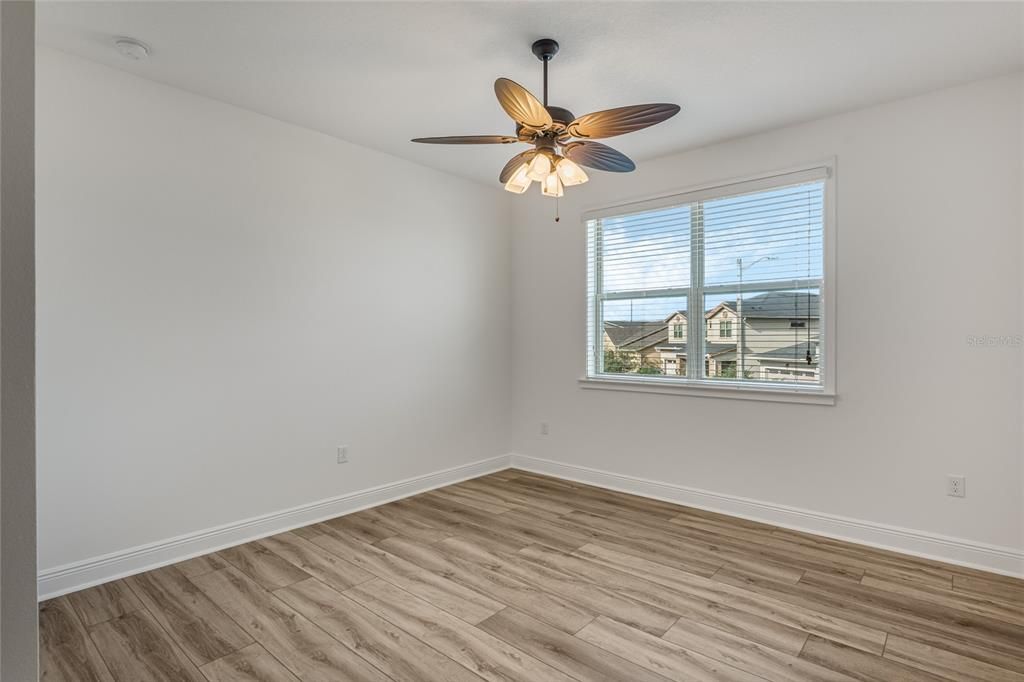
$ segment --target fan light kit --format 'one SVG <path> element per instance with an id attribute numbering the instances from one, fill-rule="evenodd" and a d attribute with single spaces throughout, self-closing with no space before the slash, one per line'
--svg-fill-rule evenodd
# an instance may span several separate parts
<path id="1" fill-rule="evenodd" d="M 543 196 L 563 197 L 564 188 L 588 182 L 588 176 L 581 166 L 602 171 L 629 172 L 635 169 L 634 162 L 621 153 L 592 139 L 610 137 L 636 131 L 659 123 L 675 115 L 680 109 L 679 105 L 663 103 L 636 105 L 601 111 L 577 117 L 562 107 L 548 105 L 548 64 L 558 52 L 559 46 L 555 40 L 545 38 L 532 43 L 532 52 L 543 64 L 543 103 L 522 86 L 506 78 L 497 78 L 494 87 L 499 103 L 516 124 L 515 136 L 481 135 L 416 138 L 412 142 L 438 144 L 504 144 L 522 142 L 533 145 L 533 149 L 522 152 L 511 159 L 499 173 L 499 180 L 508 191 L 518 194 L 526 192 L 534 181 L 539 182 Z"/>

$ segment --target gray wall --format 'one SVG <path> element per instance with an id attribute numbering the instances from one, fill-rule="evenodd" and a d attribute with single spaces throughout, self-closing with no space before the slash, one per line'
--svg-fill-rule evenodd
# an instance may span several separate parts
<path id="1" fill-rule="evenodd" d="M 35 478 L 34 224 L 34 2 L 1 2 L 0 7 L 0 680 L 30 681 L 37 678 L 36 537 Z"/>

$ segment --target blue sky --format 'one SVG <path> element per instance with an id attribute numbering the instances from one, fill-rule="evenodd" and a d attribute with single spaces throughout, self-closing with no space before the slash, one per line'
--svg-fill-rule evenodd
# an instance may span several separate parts
<path id="1" fill-rule="evenodd" d="M 822 276 L 823 183 L 817 182 L 750 194 L 738 195 L 704 202 L 705 254 L 705 284 L 739 284 L 737 257 L 744 261 L 744 296 L 757 294 L 755 281 L 773 281 Z M 605 291 L 627 291 L 689 286 L 691 206 L 684 206 L 602 220 Z M 627 320 L 647 320 L 662 319 L 674 310 L 689 308 L 684 297 L 613 300 L 605 304 L 604 319 Z M 736 298 L 731 294 L 705 298 L 704 309 L 710 309 L 723 300 Z"/>

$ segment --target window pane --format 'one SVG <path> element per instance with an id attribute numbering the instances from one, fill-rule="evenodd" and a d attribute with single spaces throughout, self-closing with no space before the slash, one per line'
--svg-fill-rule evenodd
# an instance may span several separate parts
<path id="1" fill-rule="evenodd" d="M 686 373 L 686 297 L 678 297 L 645 298 L 604 301 L 601 307 L 602 321 L 602 359 L 599 373 L 683 377 Z"/>
<path id="2" fill-rule="evenodd" d="M 705 296 L 705 362 L 707 379 L 727 381 L 741 379 L 758 382 L 786 382 L 806 384 L 820 384 L 820 289 L 810 288 L 781 291 L 738 291 L 730 295 Z"/>
<path id="3" fill-rule="evenodd" d="M 823 231 L 823 182 L 806 184 L 706 201 L 703 205 L 705 240 L 705 286 L 749 282 L 773 282 L 822 277 Z"/>
<path id="4" fill-rule="evenodd" d="M 620 292 L 672 288 L 688 288 L 690 284 L 690 207 L 684 206 L 600 220 L 600 249 L 602 261 L 602 291 L 607 292 Z"/>
<path id="5" fill-rule="evenodd" d="M 820 291 L 823 263 L 823 182 L 815 182 L 711 200 L 702 203 L 705 238 L 705 287 L 719 287 L 718 291 L 705 297 L 706 376 L 711 379 L 821 384 L 819 343 L 820 339 Z M 793 289 L 779 290 L 779 284 L 793 284 Z"/>

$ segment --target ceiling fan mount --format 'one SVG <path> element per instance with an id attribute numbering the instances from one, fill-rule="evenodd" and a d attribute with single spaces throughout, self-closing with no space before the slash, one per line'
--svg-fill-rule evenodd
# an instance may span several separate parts
<path id="1" fill-rule="evenodd" d="M 533 54 L 539 59 L 546 62 L 551 60 L 559 52 L 559 46 L 558 42 L 550 38 L 543 38 L 534 42 L 531 47 Z"/>
<path id="2" fill-rule="evenodd" d="M 519 84 L 505 78 L 497 78 L 494 87 L 499 103 L 516 124 L 515 136 L 481 135 L 416 138 L 412 142 L 439 144 L 504 144 L 521 142 L 533 145 L 533 149 L 518 154 L 507 163 L 499 175 L 499 181 L 505 184 L 505 189 L 515 193 L 524 193 L 534 180 L 540 182 L 543 195 L 561 197 L 564 187 L 584 183 L 589 179 L 580 166 L 611 172 L 628 172 L 635 169 L 635 164 L 626 156 L 606 145 L 590 140 L 625 134 L 657 124 L 675 115 L 680 109 L 679 105 L 662 103 L 629 106 L 597 112 L 577 117 L 568 109 L 548 104 L 548 64 L 559 51 L 559 44 L 551 38 L 542 38 L 532 44 L 531 51 L 543 64 L 543 101 L 539 100 Z"/>

